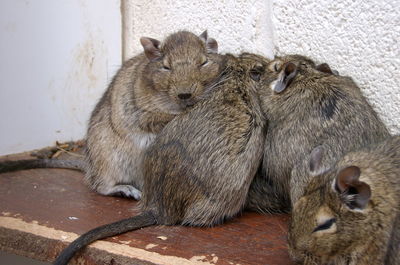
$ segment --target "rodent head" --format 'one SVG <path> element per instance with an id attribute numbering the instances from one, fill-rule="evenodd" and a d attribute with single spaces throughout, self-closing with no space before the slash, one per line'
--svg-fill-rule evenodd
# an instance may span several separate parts
<path id="1" fill-rule="evenodd" d="M 252 94 L 256 94 L 256 97 L 259 98 L 259 91 L 264 89 L 261 80 L 265 78 L 266 70 L 266 66 L 270 61 L 269 59 L 259 55 L 250 53 L 243 53 L 237 56 L 230 54 L 225 55 L 225 65 L 223 78 L 221 80 L 220 84 L 230 87 L 233 87 L 238 90 L 237 92 L 248 94 L 249 92 Z"/>
<path id="2" fill-rule="evenodd" d="M 291 85 L 295 86 L 295 83 L 301 82 L 312 78 L 317 75 L 326 74 L 333 75 L 331 74 L 337 75 L 337 72 L 332 70 L 331 69 L 328 64 L 324 63 L 317 65 L 310 59 L 304 56 L 298 55 L 290 55 L 282 57 L 278 57 L 269 63 L 268 68 L 269 74 L 264 82 L 269 85 L 270 89 L 275 93 L 279 94 L 285 92 Z"/>
<path id="3" fill-rule="evenodd" d="M 272 119 L 277 118 L 273 115 L 281 115 L 278 113 L 293 113 L 295 108 L 301 103 L 304 103 L 304 97 L 312 98 L 315 95 L 325 93 L 323 89 L 320 89 L 321 84 L 320 79 L 328 77 L 337 74 L 326 63 L 318 65 L 316 65 L 314 61 L 304 56 L 298 55 L 287 55 L 289 56 L 277 57 L 268 64 L 264 77 L 261 81 L 265 88 L 262 92 L 261 96 L 264 111 L 269 114 Z"/>
<path id="4" fill-rule="evenodd" d="M 163 111 L 173 114 L 177 114 L 189 107 L 193 105 L 214 87 L 213 82 L 216 82 L 222 69 L 223 56 L 217 54 L 218 49 L 218 45 L 216 40 L 209 38 L 206 31 L 199 36 L 186 31 L 180 31 L 167 37 L 163 43 L 151 38 L 142 37 L 141 41 L 145 54 L 149 61 L 144 70 L 144 81 L 147 88 L 153 90 L 148 92 L 158 97 L 158 107 Z"/>
<path id="5" fill-rule="evenodd" d="M 321 166 L 323 151 L 320 146 L 312 150 L 310 161 L 310 170 L 311 180 L 305 188 L 302 197 L 294 203 L 288 236 L 290 254 L 297 261 L 313 260 L 317 264 L 335 264 L 334 262 L 345 258 L 365 244 L 365 240 L 369 233 L 373 232 L 371 224 L 371 188 L 369 184 L 360 180 L 361 172 L 359 167 L 352 165 L 325 170 Z"/>

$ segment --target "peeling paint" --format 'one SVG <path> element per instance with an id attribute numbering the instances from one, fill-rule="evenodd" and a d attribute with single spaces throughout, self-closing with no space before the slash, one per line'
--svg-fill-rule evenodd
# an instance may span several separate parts
<path id="1" fill-rule="evenodd" d="M 191 261 L 208 262 L 211 264 L 215 264 L 217 263 L 219 258 L 214 254 L 209 255 L 213 258 L 208 258 L 208 257 L 204 255 L 200 256 L 194 256 L 191 258 L 190 259 Z"/>
<path id="2" fill-rule="evenodd" d="M 206 256 L 192 256 L 194 257 L 190 258 L 190 261 L 204 261 L 206 258 Z"/>
<path id="3" fill-rule="evenodd" d="M 151 243 L 147 245 L 146 244 L 145 249 L 150 249 L 155 247 L 159 245 L 155 244 L 151 244 Z"/>
<path id="4" fill-rule="evenodd" d="M 173 256 L 162 255 L 156 252 L 151 252 L 151 251 L 111 242 L 99 240 L 91 244 L 88 248 L 96 248 L 112 254 L 124 256 L 131 258 L 150 262 L 161 265 L 213 265 L 210 262 L 198 260 L 189 260 L 184 258 Z M 34 223 L 27 223 L 21 219 L 10 217 L 0 217 L 0 227 L 7 229 L 11 229 L 35 235 L 46 238 L 65 241 L 66 242 L 71 242 L 79 236 L 74 233 L 59 230 Z"/>

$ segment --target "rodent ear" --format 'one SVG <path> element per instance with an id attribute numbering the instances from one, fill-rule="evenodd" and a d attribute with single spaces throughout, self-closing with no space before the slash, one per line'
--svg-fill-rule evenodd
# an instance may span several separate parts
<path id="1" fill-rule="evenodd" d="M 355 166 L 350 166 L 340 170 L 336 178 L 336 189 L 340 194 L 343 201 L 346 205 L 352 209 L 364 209 L 369 201 L 371 196 L 371 190 L 370 186 L 366 183 L 359 180 L 361 172 L 359 167 Z"/>
<path id="2" fill-rule="evenodd" d="M 320 169 L 323 169 L 322 165 L 322 161 L 324 156 L 324 151 L 325 151 L 322 145 L 315 147 L 312 151 L 310 157 L 309 168 L 310 166 L 310 172 L 317 176 L 318 172 L 323 171 Z"/>
<path id="3" fill-rule="evenodd" d="M 206 29 L 204 32 L 199 35 L 199 37 L 202 41 L 206 42 L 208 38 L 208 33 Z"/>
<path id="4" fill-rule="evenodd" d="M 323 64 L 319 64 L 316 68 L 316 70 L 320 71 L 321 72 L 327 73 L 329 74 L 338 75 L 338 72 L 334 70 L 333 71 L 327 63 L 321 63 Z"/>
<path id="5" fill-rule="evenodd" d="M 281 71 L 278 76 L 278 78 L 273 84 L 272 82 L 272 87 L 271 87 L 274 92 L 279 93 L 283 92 L 291 83 L 293 81 L 297 74 L 297 65 L 291 62 L 285 63 Z"/>
<path id="6" fill-rule="evenodd" d="M 208 33 L 206 29 L 202 34 L 199 35 L 199 38 L 205 43 L 207 51 L 207 53 L 218 53 L 218 44 L 216 40 L 212 38 L 208 38 Z"/>
<path id="7" fill-rule="evenodd" d="M 146 57 L 151 61 L 155 61 L 161 58 L 162 56 L 160 49 L 160 46 L 161 42 L 155 39 L 150 38 L 146 37 L 141 37 L 140 40 L 142 46 L 143 46 Z"/>

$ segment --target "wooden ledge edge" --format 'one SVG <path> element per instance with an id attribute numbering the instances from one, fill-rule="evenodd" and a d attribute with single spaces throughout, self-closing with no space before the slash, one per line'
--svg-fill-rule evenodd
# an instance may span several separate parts
<path id="1" fill-rule="evenodd" d="M 3 216 L 0 216 L 0 249 L 5 251 L 11 253 L 45 261 L 53 261 L 60 251 L 69 243 L 79 236 L 75 233 L 67 232 L 40 225 L 35 220 L 29 223 L 19 218 Z M 158 253 L 121 244 L 100 240 L 92 244 L 86 249 L 79 253 L 78 257 L 74 258 L 76 264 L 95 264 L 98 262 L 108 264 L 124 264 L 117 261 L 123 260 L 132 262 L 134 259 L 138 264 L 159 265 L 196 265 L 212 265 L 216 262 L 200 261 L 199 257 L 195 256 L 189 259 L 173 256 L 162 255 Z"/>

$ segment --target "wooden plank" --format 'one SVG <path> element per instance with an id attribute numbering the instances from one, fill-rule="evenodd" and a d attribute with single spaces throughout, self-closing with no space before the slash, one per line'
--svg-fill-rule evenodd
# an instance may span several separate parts
<path id="1" fill-rule="evenodd" d="M 52 261 L 65 246 L 79 235 L 100 225 L 138 214 L 135 201 L 122 198 L 101 196 L 89 190 L 82 182 L 83 174 L 72 170 L 54 169 L 38 169 L 0 174 L 0 249 L 9 252 L 45 261 Z M 199 228 L 176 226 L 156 226 L 142 229 L 97 242 L 81 252 L 73 261 L 77 264 L 174 264 L 216 264 L 220 265 L 245 264 L 275 264 L 286 265 L 293 264 L 288 257 L 286 245 L 286 236 L 288 215 L 273 215 L 267 216 L 245 212 L 239 217 L 213 228 Z"/>

